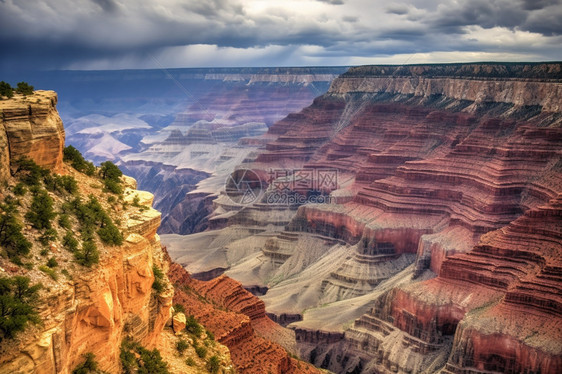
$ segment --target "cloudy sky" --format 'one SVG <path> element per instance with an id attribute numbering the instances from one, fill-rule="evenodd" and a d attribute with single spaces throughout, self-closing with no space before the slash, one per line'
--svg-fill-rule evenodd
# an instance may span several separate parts
<path id="1" fill-rule="evenodd" d="M 20 69 L 110 69 L 176 67 L 355 65 L 359 64 L 488 61 L 529 61 L 562 60 L 562 0 L 248 0 L 0 0 L 0 69 L 9 71 Z"/>

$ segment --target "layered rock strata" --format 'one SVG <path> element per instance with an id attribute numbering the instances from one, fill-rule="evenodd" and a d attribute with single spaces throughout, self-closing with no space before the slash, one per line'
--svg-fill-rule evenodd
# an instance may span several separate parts
<path id="1" fill-rule="evenodd" d="M 0 134 L 0 164 L 2 172 L 0 179 L 6 179 L 9 175 L 9 166 L 13 166 L 15 161 L 22 157 L 32 158 L 39 165 L 60 172 L 62 165 L 62 149 L 64 144 L 65 134 L 62 122 L 56 108 L 58 97 L 54 91 L 35 91 L 33 95 L 25 96 L 17 94 L 10 100 L 0 100 L 1 123 Z"/>
<path id="2" fill-rule="evenodd" d="M 261 249 L 237 253 L 238 245 L 225 246 L 229 274 L 242 280 L 245 285 L 269 288 L 263 299 L 276 315 L 302 315 L 302 321 L 294 322 L 302 356 L 320 366 L 339 372 L 482 372 L 498 370 L 508 372 L 559 371 L 560 317 L 554 312 L 559 306 L 559 268 L 552 254 L 561 252 L 557 207 L 562 184 L 561 63 L 544 64 L 479 64 L 360 67 L 351 69 L 333 82 L 328 93 L 316 99 L 311 106 L 274 124 L 263 139 L 267 143 L 254 161 L 241 165 L 264 177 L 272 170 L 289 170 L 286 176 L 268 183 L 286 183 L 290 194 L 330 193 L 330 204 L 315 204 L 272 206 L 264 200 L 250 206 L 238 207 L 219 198 L 215 202 L 216 231 L 231 235 L 235 227 L 250 228 L 260 232 L 242 240 Z M 292 170 L 337 170 L 337 187 L 331 189 L 307 188 L 289 182 Z M 324 330 L 316 320 L 324 307 L 328 314 L 343 310 L 343 305 L 369 311 L 353 322 L 350 314 L 332 316 L 336 323 Z M 314 244 L 295 250 L 305 237 L 318 243 L 334 240 L 340 243 L 317 257 Z M 411 264 L 410 280 L 397 287 L 386 288 L 390 279 Z M 284 264 L 294 264 L 297 258 L 307 262 L 288 277 L 279 279 Z M 337 285 L 333 300 L 316 296 L 321 284 L 325 291 Z M 524 322 L 522 310 L 533 315 L 529 328 L 516 327 Z M 376 300 L 364 299 L 371 294 Z"/>

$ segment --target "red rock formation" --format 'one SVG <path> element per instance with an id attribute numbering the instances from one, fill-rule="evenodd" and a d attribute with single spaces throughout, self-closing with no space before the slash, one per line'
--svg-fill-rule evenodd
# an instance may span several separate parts
<path id="1" fill-rule="evenodd" d="M 260 336 L 273 332 L 280 327 L 271 321 L 265 314 L 265 308 L 263 302 L 244 289 L 240 283 L 227 277 L 222 276 L 206 282 L 193 279 L 179 264 L 171 263 L 168 275 L 171 281 L 175 284 L 176 290 L 173 302 L 183 304 L 187 314 L 195 315 L 197 320 L 213 333 L 219 342 L 229 347 L 232 360 L 238 372 L 243 373 L 317 373 L 316 369 L 291 357 L 283 347 Z"/>

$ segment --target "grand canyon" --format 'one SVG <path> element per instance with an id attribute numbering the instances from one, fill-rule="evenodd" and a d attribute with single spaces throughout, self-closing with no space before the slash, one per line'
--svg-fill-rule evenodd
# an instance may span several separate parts
<path id="1" fill-rule="evenodd" d="M 29 78 L 41 90 L 0 100 L 0 174 L 3 223 L 18 205 L 16 219 L 30 245 L 30 253 L 15 259 L 9 243 L 2 243 L 0 279 L 30 278 L 31 284 L 42 283 L 36 308 L 40 323 L 30 323 L 12 338 L 4 330 L 0 344 L 0 373 L 71 373 L 93 353 L 98 369 L 108 373 L 137 372 L 147 363 L 146 353 L 156 348 L 170 373 L 222 372 L 227 373 L 558 373 L 562 371 L 562 68 L 561 62 L 380 65 L 333 68 L 253 68 L 153 70 L 109 72 L 48 72 Z M 34 202 L 44 188 L 54 207 L 53 236 L 32 221 Z M 106 212 L 96 235 L 83 231 L 80 207 Z M 108 159 L 126 174 L 118 177 L 119 193 L 113 194 L 105 176 Z M 74 164 L 69 144 L 98 166 L 89 174 Z M 78 183 L 73 193 L 52 187 L 54 179 L 72 176 Z M 32 160 L 42 171 L 40 185 L 23 187 L 34 169 L 20 160 Z M 84 264 L 85 243 L 96 243 L 100 263 Z M 100 230 L 116 226 L 122 242 L 108 241 Z M 83 245 L 71 252 L 66 237 L 72 230 Z M 62 215 L 71 216 L 69 224 L 60 223 Z M 185 340 L 188 348 L 176 349 Z"/>

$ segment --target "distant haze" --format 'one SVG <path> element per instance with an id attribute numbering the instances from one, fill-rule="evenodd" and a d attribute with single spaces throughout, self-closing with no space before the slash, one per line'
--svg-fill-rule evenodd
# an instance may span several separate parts
<path id="1" fill-rule="evenodd" d="M 32 69 L 120 69 L 178 67 L 271 66 L 335 66 L 386 63 L 400 64 L 407 63 L 482 61 L 533 61 L 562 59 L 562 0 L 407 0 L 403 1 L 341 0 L 165 0 L 146 1 L 126 0 L 0 0 L 0 73 Z"/>

